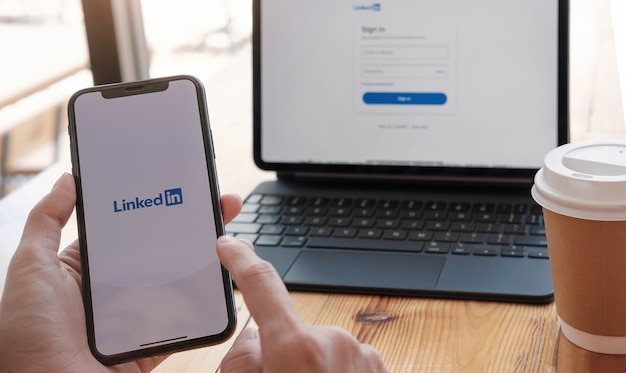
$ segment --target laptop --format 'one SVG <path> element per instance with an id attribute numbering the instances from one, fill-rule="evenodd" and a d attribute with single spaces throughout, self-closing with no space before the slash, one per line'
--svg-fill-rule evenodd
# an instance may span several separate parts
<path id="1" fill-rule="evenodd" d="M 241 215 L 226 228 L 229 233 L 253 241 L 258 255 L 272 263 L 289 289 L 296 290 L 541 303 L 554 299 L 542 213 L 529 195 L 534 176 L 548 151 L 568 141 L 568 0 L 410 0 L 352 1 L 253 0 L 253 84 L 254 160 L 260 169 L 276 171 L 277 179 L 258 185 L 245 201 Z"/>

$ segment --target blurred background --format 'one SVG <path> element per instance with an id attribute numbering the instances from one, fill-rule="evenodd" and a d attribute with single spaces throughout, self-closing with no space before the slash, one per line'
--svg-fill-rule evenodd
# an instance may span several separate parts
<path id="1" fill-rule="evenodd" d="M 0 0 L 0 198 L 14 190 L 58 159 L 62 152 L 67 152 L 67 121 L 66 106 L 68 98 L 74 91 L 95 84 L 90 67 L 90 47 L 86 33 L 86 21 L 93 29 L 106 28 L 106 18 L 99 8 L 90 11 L 95 14 L 83 16 L 83 2 L 79 0 Z M 143 37 L 145 45 L 132 44 L 127 54 L 148 70 L 136 75 L 125 76 L 124 80 L 179 74 L 192 74 L 205 81 L 218 72 L 237 53 L 245 48 L 249 48 L 252 24 L 252 0 L 179 0 L 175 2 L 163 0 L 117 1 L 117 7 L 127 8 L 113 14 L 127 25 L 116 24 L 116 30 L 125 33 L 128 39 Z M 111 3 L 114 8 L 116 1 L 102 1 L 98 0 L 84 3 Z M 134 4 L 136 12 L 128 11 L 127 5 Z M 102 47 L 107 41 L 95 40 Z M 108 66 L 99 66 L 100 70 L 106 70 Z M 104 58 L 103 63 L 114 63 Z"/>
<path id="2" fill-rule="evenodd" d="M 125 80 L 179 74 L 190 74 L 213 84 L 206 87 L 209 95 L 225 91 L 233 80 L 250 78 L 251 60 L 252 0 L 92 0 L 0 0 L 0 198 L 14 190 L 53 163 L 67 150 L 66 102 L 74 91 L 92 85 L 100 79 L 106 79 L 100 72 L 113 71 Z M 593 137 L 626 137 L 620 81 L 626 79 L 625 34 L 626 10 L 622 0 L 570 0 L 570 128 L 572 141 Z M 87 7 L 98 2 L 111 4 L 116 36 L 109 30 L 105 12 Z M 118 57 L 107 50 L 107 36 L 117 39 L 121 51 Z M 244 109 L 251 111 L 249 92 L 242 92 Z M 247 62 L 233 67 L 231 63 L 243 54 Z M 96 63 L 90 65 L 90 53 L 100 53 Z M 241 125 L 252 126 L 246 116 Z"/>

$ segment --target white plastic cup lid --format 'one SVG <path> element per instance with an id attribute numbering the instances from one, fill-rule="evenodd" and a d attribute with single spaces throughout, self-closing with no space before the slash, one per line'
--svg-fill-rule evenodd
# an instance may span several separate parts
<path id="1" fill-rule="evenodd" d="M 532 195 L 536 202 L 545 208 L 560 214 L 577 218 L 592 220 L 617 221 L 626 220 L 626 140 L 593 140 L 573 143 L 560 146 L 546 155 L 543 166 L 536 174 L 532 191 Z"/>

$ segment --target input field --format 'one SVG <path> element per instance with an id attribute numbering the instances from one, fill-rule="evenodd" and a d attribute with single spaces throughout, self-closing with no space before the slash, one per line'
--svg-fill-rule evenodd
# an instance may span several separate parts
<path id="1" fill-rule="evenodd" d="M 361 59 L 417 59 L 421 60 L 430 59 L 448 59 L 448 46 L 368 46 L 361 46 Z"/>
<path id="2" fill-rule="evenodd" d="M 412 78 L 448 78 L 448 66 L 444 65 L 419 65 L 361 65 L 361 78 L 385 78 L 389 79 Z"/>

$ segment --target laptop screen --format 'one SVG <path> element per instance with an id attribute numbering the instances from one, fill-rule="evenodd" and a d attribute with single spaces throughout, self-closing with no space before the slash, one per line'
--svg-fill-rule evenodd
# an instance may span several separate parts
<path id="1" fill-rule="evenodd" d="M 541 166 L 545 154 L 567 139 L 567 0 L 384 0 L 375 2 L 324 0 L 255 0 L 254 49 L 255 160 L 261 168 L 282 171 L 329 171 L 429 175 L 531 176 Z"/>

